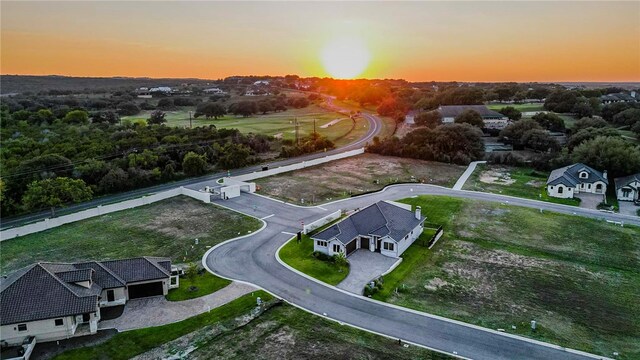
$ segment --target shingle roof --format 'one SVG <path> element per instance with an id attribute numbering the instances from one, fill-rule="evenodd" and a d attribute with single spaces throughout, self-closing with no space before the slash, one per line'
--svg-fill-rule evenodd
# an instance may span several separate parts
<path id="1" fill-rule="evenodd" d="M 40 264 L 31 266 L 16 279 L 12 279 L 11 283 L 4 287 L 0 293 L 0 324 L 5 325 L 44 319 L 88 313 L 96 311 L 98 300 L 97 295 L 85 294 L 80 295 L 81 291 L 73 288 L 61 280 Z"/>
<path id="2" fill-rule="evenodd" d="M 484 118 L 502 118 L 506 116 L 495 111 L 489 109 L 484 105 L 448 105 L 446 106 L 440 106 L 438 110 L 441 113 L 442 117 L 456 117 L 466 110 L 473 110 L 477 112 Z"/>
<path id="3" fill-rule="evenodd" d="M 106 267 L 127 283 L 151 280 L 163 278 L 170 276 L 170 268 L 168 270 L 158 264 L 158 258 L 149 258 L 142 257 L 138 258 L 124 259 L 106 261 L 100 262 Z M 169 261 L 167 258 L 163 260 Z"/>
<path id="4" fill-rule="evenodd" d="M 388 236 L 394 240 L 398 241 L 403 238 L 419 224 L 424 221 L 424 217 L 417 219 L 412 211 L 403 208 L 383 201 L 379 201 L 355 213 L 343 220 L 312 236 L 312 238 L 322 240 L 330 240 L 334 238 L 346 245 L 359 235 L 365 235 Z"/>
<path id="5" fill-rule="evenodd" d="M 581 163 L 577 163 L 575 164 L 556 169 L 551 172 L 547 181 L 547 185 L 555 185 L 562 184 L 566 186 L 573 187 L 581 183 L 593 183 L 597 181 L 601 181 L 608 185 L 608 181 L 602 173 L 588 166 Z M 589 174 L 587 178 L 579 178 L 579 174 L 581 171 L 585 171 Z"/>
<path id="6" fill-rule="evenodd" d="M 4 325 L 87 313 L 96 311 L 99 296 L 102 290 L 108 288 L 122 287 L 129 283 L 134 282 L 166 278 L 170 276 L 171 262 L 168 258 L 148 257 L 107 261 L 103 262 L 63 263 L 40 263 L 28 266 L 12 273 L 0 280 L 0 323 Z M 89 288 L 75 284 L 86 280 L 91 280 Z"/>
<path id="7" fill-rule="evenodd" d="M 640 173 L 636 173 L 638 174 L 635 174 L 623 177 L 615 178 L 615 183 L 616 191 L 621 188 L 626 186 L 635 181 L 636 181 L 640 182 Z"/>

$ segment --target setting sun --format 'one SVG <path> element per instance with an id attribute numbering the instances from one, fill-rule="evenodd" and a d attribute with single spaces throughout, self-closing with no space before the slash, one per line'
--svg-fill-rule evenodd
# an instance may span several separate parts
<path id="1" fill-rule="evenodd" d="M 356 77 L 364 72 L 369 64 L 370 60 L 370 53 L 362 40 L 355 38 L 342 38 L 335 39 L 326 44 L 321 53 L 321 60 L 325 71 L 335 78 L 348 79 Z"/>

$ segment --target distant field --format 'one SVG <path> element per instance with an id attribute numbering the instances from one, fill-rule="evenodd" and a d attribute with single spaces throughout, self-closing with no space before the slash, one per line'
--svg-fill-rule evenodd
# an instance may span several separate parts
<path id="1" fill-rule="evenodd" d="M 621 227 L 601 221 L 501 204 L 436 196 L 421 196 L 401 201 L 413 205 L 420 205 L 430 221 L 444 226 L 445 232 L 435 247 L 429 250 L 415 243 L 405 253 L 406 260 L 385 278 L 383 291 L 373 296 L 377 299 L 482 326 L 608 356 L 615 351 L 620 353 L 619 359 L 640 359 L 640 314 L 637 310 L 640 292 L 640 228 L 629 226 Z M 530 320 L 537 320 L 537 331 L 530 330 Z"/>
<path id="2" fill-rule="evenodd" d="M 329 112 L 315 104 L 303 109 L 291 109 L 283 112 L 260 115 L 245 118 L 240 116 L 228 115 L 216 120 L 202 118 L 192 119 L 192 127 L 214 125 L 219 128 L 237 129 L 244 133 L 256 133 L 280 137 L 284 139 L 295 139 L 295 131 L 294 120 L 298 120 L 300 136 L 305 136 L 313 132 L 315 119 L 317 132 L 327 137 L 339 146 L 345 145 L 356 140 L 366 133 L 369 126 L 365 119 L 357 119 L 355 126 L 347 116 L 333 112 Z M 192 107 L 174 111 L 166 111 L 167 126 L 189 127 L 189 110 L 193 111 Z M 138 115 L 123 118 L 131 121 L 147 119 L 152 111 L 145 111 Z M 333 122 L 331 126 L 321 127 Z"/>
<path id="3" fill-rule="evenodd" d="M 518 110 L 522 112 L 544 111 L 543 104 L 539 103 L 526 103 L 524 104 L 487 104 L 487 107 L 492 110 L 496 110 L 497 111 L 505 107 L 513 107 Z"/>
<path id="4" fill-rule="evenodd" d="M 259 229 L 261 225 L 257 220 L 211 204 L 206 204 L 190 198 L 182 196 L 165 200 L 145 206 L 113 213 L 61 226 L 50 230 L 0 242 L 0 257 L 3 274 L 38 261 L 67 262 L 90 260 L 101 260 L 140 256 L 160 256 L 169 257 L 175 262 L 180 263 L 200 260 L 204 252 L 210 247 L 230 238 Z M 198 245 L 193 242 L 196 238 L 200 239 Z"/>
<path id="5" fill-rule="evenodd" d="M 499 165 L 490 165 L 480 164 L 464 185 L 463 189 L 468 190 L 487 192 L 526 198 L 562 204 L 578 206 L 580 204 L 578 200 L 574 199 L 561 199 L 547 196 L 546 187 L 546 182 L 548 174 L 535 171 L 530 168 L 522 168 Z"/>
<path id="6" fill-rule="evenodd" d="M 295 203 L 321 203 L 357 194 L 381 189 L 388 184 L 392 183 L 417 181 L 426 183 L 451 187 L 464 171 L 466 167 L 455 165 L 404 158 L 389 157 L 373 154 L 365 154 L 305 169 L 260 179 L 255 181 L 260 188 L 259 193 Z"/>

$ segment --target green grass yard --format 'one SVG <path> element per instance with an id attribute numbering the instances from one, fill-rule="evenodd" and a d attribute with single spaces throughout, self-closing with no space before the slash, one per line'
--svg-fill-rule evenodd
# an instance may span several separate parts
<path id="1" fill-rule="evenodd" d="M 640 314 L 637 310 L 640 294 L 640 229 L 632 226 L 620 227 L 601 221 L 501 204 L 434 196 L 422 196 L 401 201 L 413 205 L 420 205 L 429 222 L 444 224 L 445 234 L 431 250 L 414 245 L 405 252 L 405 261 L 385 278 L 383 291 L 374 295 L 377 299 L 494 329 L 504 329 L 508 332 L 608 356 L 617 351 L 622 359 L 640 358 Z M 530 331 L 530 320 L 537 320 L 537 332 Z"/>
<path id="2" fill-rule="evenodd" d="M 522 104 L 488 104 L 486 108 L 497 111 L 505 107 L 512 107 L 522 112 L 526 112 L 543 111 L 544 109 L 542 103 L 524 103 Z"/>
<path id="3" fill-rule="evenodd" d="M 145 206 L 113 213 L 65 225 L 42 232 L 0 242 L 0 258 L 3 274 L 38 261 L 65 262 L 114 259 L 147 255 L 170 257 L 174 263 L 199 261 L 208 248 L 228 239 L 258 230 L 262 224 L 257 220 L 227 209 L 221 208 L 211 204 L 205 204 L 194 199 L 180 196 Z M 195 244 L 195 238 L 199 238 L 199 244 Z"/>
<path id="4" fill-rule="evenodd" d="M 549 174 L 538 172 L 530 168 L 522 168 L 499 165 L 492 165 L 480 164 L 464 185 L 463 189 L 477 191 L 493 193 L 550 202 L 567 205 L 578 206 L 580 203 L 578 199 L 561 199 L 548 196 L 546 189 L 546 181 Z"/>
<path id="5" fill-rule="evenodd" d="M 345 145 L 357 139 L 366 133 L 369 124 L 363 119 L 358 119 L 354 128 L 351 120 L 345 115 L 329 111 L 316 105 L 301 109 L 292 109 L 282 112 L 251 116 L 246 118 L 233 115 L 227 115 L 218 119 L 206 119 L 202 117 L 192 120 L 193 127 L 213 125 L 219 128 L 235 128 L 244 133 L 255 133 L 279 137 L 291 140 L 295 139 L 294 119 L 298 119 L 300 136 L 305 136 L 313 132 L 315 119 L 317 132 L 335 142 L 337 146 Z M 166 112 L 167 126 L 173 126 L 186 127 L 190 126 L 189 119 L 189 111 L 194 109 L 190 107 Z M 123 118 L 123 120 L 138 121 L 147 119 L 152 111 L 144 111 L 140 114 Z M 322 126 L 338 119 L 342 120 L 324 128 Z"/>
<path id="6" fill-rule="evenodd" d="M 307 235 L 303 235 L 300 244 L 294 239 L 290 241 L 280 250 L 279 255 L 282 260 L 290 266 L 312 277 L 331 285 L 336 285 L 342 281 L 349 274 L 349 266 L 339 266 L 334 263 L 317 259 L 312 256 L 314 245 L 313 240 Z"/>
<path id="7" fill-rule="evenodd" d="M 229 280 L 223 279 L 211 274 L 211 273 L 205 271 L 201 274 L 199 274 L 192 280 L 185 277 L 180 278 L 179 288 L 175 289 L 170 289 L 166 297 L 168 301 L 182 301 L 196 298 L 210 294 L 227 286 L 230 282 Z"/>

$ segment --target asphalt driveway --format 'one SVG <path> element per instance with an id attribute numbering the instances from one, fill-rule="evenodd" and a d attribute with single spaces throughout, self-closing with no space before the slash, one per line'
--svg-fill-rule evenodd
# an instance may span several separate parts
<path id="1" fill-rule="evenodd" d="M 374 252 L 367 250 L 360 249 L 351 254 L 348 259 L 350 266 L 350 270 L 348 276 L 342 281 L 336 287 L 358 295 L 362 295 L 365 285 L 387 271 L 397 262 L 401 261 L 401 259 L 393 258 Z"/>

